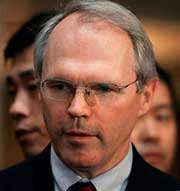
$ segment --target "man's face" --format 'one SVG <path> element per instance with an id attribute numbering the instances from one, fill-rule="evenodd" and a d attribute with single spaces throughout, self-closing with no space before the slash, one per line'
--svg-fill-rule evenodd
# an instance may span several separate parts
<path id="1" fill-rule="evenodd" d="M 174 157 L 176 149 L 177 137 L 177 128 L 174 113 L 172 108 L 172 104 L 168 88 L 164 83 L 160 81 L 157 85 L 157 87 L 153 98 L 151 110 L 139 120 L 132 134 L 132 139 L 136 146 L 139 152 L 141 153 L 145 160 L 154 166 L 166 172 L 168 172 L 172 164 Z"/>
<path id="2" fill-rule="evenodd" d="M 56 152 L 63 161 L 82 176 L 93 177 L 111 168 L 119 162 L 124 157 L 128 150 L 129 146 L 129 137 L 137 118 L 142 111 L 143 95 L 136 93 L 137 89 L 135 83 L 119 93 L 115 93 L 105 88 L 100 89 L 101 93 L 105 90 L 107 97 L 104 99 L 99 99 L 95 96 L 95 105 L 89 104 L 84 96 L 84 89 L 78 88 L 73 99 L 69 103 L 66 101 L 59 101 L 46 97 L 41 91 L 41 98 L 45 120 L 52 139 L 54 147 Z M 55 28 L 50 37 L 44 61 L 42 76 L 42 81 L 48 79 L 57 79 L 69 82 L 78 86 L 84 86 L 94 83 L 98 84 L 107 83 L 122 85 L 128 84 L 136 79 L 136 75 L 133 69 L 134 58 L 133 53 L 132 44 L 129 37 L 126 32 L 116 27 L 104 22 L 84 24 L 78 22 L 79 14 L 73 14 L 65 19 Z M 64 91 L 65 87 L 60 86 L 59 88 Z M 69 29 L 74 30 L 69 33 Z"/>
<path id="3" fill-rule="evenodd" d="M 49 137 L 43 120 L 42 113 L 38 99 L 38 94 L 35 82 L 33 75 L 33 56 L 32 47 L 29 47 L 26 49 L 12 60 L 12 64 L 7 74 L 6 82 L 10 100 L 9 113 L 12 117 L 15 123 L 14 125 L 14 129 L 17 139 L 22 147 L 22 148 L 27 158 L 35 155 L 42 151 L 49 141 Z"/>

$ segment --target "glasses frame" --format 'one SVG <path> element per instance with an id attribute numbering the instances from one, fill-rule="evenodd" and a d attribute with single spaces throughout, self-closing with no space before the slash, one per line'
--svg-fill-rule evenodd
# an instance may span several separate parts
<path id="1" fill-rule="evenodd" d="M 60 99 L 49 96 L 47 96 L 44 90 L 44 87 L 45 83 L 49 82 L 50 81 L 62 82 L 70 84 L 74 88 L 75 92 L 74 90 L 75 93 L 78 88 L 79 89 L 83 89 L 86 91 L 84 91 L 85 93 L 84 94 L 86 102 L 88 102 L 89 105 L 94 105 L 94 102 L 89 104 L 88 97 L 92 96 L 93 95 L 96 97 L 96 94 L 94 95 L 93 91 L 94 90 L 90 88 L 90 85 L 84 86 L 76 85 L 72 84 L 72 82 L 66 80 L 54 78 L 48 78 L 50 79 L 46 79 L 42 81 L 37 82 L 38 86 L 39 86 L 41 91 L 44 96 L 50 99 L 52 99 L 58 101 L 64 100 L 65 99 Z M 104 84 L 109 84 L 107 85 L 111 86 L 112 90 L 116 93 L 121 93 L 122 91 L 123 90 L 136 83 L 139 81 L 137 77 L 136 80 L 133 81 L 125 85 L 119 85 L 111 83 L 108 83 L 104 82 Z M 98 82 L 94 82 L 94 84 L 98 84 Z M 74 92 L 73 96 L 74 98 L 75 94 Z M 99 84 L 101 84 L 100 81 Z M 93 84 L 92 82 L 91 84 Z M 103 82 L 102 83 L 103 85 Z"/>

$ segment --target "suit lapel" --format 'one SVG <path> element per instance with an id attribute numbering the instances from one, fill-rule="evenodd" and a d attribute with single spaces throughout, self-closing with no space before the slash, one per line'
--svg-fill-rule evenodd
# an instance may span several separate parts
<path id="1" fill-rule="evenodd" d="M 138 191 L 142 190 L 145 191 L 149 190 L 148 187 L 149 186 L 148 181 L 149 183 L 148 178 L 144 177 L 147 175 L 148 175 L 146 165 L 146 163 L 137 152 L 134 146 L 133 147 L 133 160 L 132 169 L 129 177 L 128 184 L 126 190 L 127 191 L 134 191 L 138 190 Z"/>
<path id="2" fill-rule="evenodd" d="M 50 145 L 48 145 L 48 147 L 34 160 L 34 164 L 32 168 L 32 175 L 34 176 L 32 184 L 27 186 L 29 188 L 25 191 L 33 191 L 31 190 L 38 191 L 54 191 L 54 188 L 53 177 L 50 162 Z"/>

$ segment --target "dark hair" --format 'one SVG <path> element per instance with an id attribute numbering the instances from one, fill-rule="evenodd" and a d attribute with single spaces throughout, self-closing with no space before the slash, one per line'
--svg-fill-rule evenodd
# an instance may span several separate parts
<path id="1" fill-rule="evenodd" d="M 6 62 L 9 58 L 13 58 L 15 57 L 26 48 L 34 43 L 36 37 L 40 31 L 44 26 L 47 21 L 58 13 L 57 12 L 56 10 L 49 10 L 47 11 L 41 12 L 32 17 L 32 18 L 23 24 L 13 35 L 9 40 L 6 47 L 4 51 L 4 58 Z"/>
<path id="2" fill-rule="evenodd" d="M 179 165 L 180 157 L 180 123 L 180 118 L 179 114 L 180 110 L 176 93 L 171 77 L 166 71 L 157 64 L 157 71 L 159 78 L 159 80 L 163 82 L 167 87 L 168 88 L 171 100 L 173 112 L 174 112 L 175 119 L 177 130 L 177 149 L 175 154 L 176 154 L 174 161 L 174 163 L 172 165 L 171 172 L 169 172 L 173 175 L 175 175 L 180 178 L 180 163 Z"/>

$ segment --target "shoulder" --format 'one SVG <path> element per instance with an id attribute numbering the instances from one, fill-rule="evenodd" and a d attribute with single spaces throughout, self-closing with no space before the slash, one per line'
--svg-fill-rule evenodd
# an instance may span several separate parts
<path id="1" fill-rule="evenodd" d="M 19 190 L 19 191 L 24 189 L 26 190 L 31 190 L 25 188 L 29 186 L 30 185 L 36 185 L 40 183 L 41 179 L 45 178 L 45 180 L 41 180 L 43 181 L 47 181 L 46 180 L 49 175 L 51 176 L 50 157 L 50 149 L 46 148 L 42 153 L 35 157 L 31 159 L 25 161 L 19 164 L 1 171 L 0 172 L 0 190 Z"/>
<path id="2" fill-rule="evenodd" d="M 133 148 L 133 161 L 132 170 L 129 179 L 129 183 L 128 187 L 136 187 L 137 190 L 142 191 L 140 190 L 153 191 L 180 191 L 180 183 L 176 178 L 165 173 L 153 167 L 144 161 L 140 155 L 137 152 L 135 148 Z M 131 190 L 133 189 L 129 189 L 128 191 Z"/>
<path id="3" fill-rule="evenodd" d="M 174 177 L 163 172 L 153 167 L 148 164 L 146 165 L 146 169 L 144 177 L 148 179 L 148 182 L 150 182 L 152 186 L 153 186 L 160 189 L 160 188 L 164 190 L 164 191 L 168 190 L 171 191 L 179 189 L 179 191 L 180 191 L 180 181 L 179 181 Z"/>

